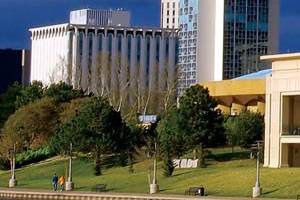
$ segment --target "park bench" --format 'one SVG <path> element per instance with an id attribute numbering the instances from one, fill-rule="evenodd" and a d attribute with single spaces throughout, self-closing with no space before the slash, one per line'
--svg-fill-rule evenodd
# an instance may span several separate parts
<path id="1" fill-rule="evenodd" d="M 196 187 L 190 187 L 189 189 L 185 191 L 185 195 L 189 195 L 200 196 L 204 196 L 204 188 L 203 186 L 200 186 Z"/>
<path id="2" fill-rule="evenodd" d="M 99 184 L 95 185 L 95 187 L 91 190 L 98 192 L 104 192 L 108 189 L 106 189 L 106 184 Z"/>
<path id="3" fill-rule="evenodd" d="M 300 195 L 297 195 L 297 200 L 300 200 Z"/>

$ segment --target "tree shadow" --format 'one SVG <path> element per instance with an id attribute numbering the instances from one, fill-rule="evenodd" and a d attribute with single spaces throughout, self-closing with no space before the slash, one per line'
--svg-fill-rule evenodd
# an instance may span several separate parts
<path id="1" fill-rule="evenodd" d="M 192 172 L 190 171 L 186 171 L 188 172 L 183 172 L 176 174 L 175 174 L 170 177 L 175 177 L 183 175 L 190 174 Z"/>
<path id="2" fill-rule="evenodd" d="M 262 193 L 262 195 L 265 195 L 273 193 L 279 190 L 280 189 L 276 189 L 268 191 Z"/>

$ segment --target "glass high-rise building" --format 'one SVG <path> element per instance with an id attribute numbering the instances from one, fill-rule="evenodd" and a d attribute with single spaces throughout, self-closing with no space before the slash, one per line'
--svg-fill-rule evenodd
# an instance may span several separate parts
<path id="1" fill-rule="evenodd" d="M 260 62 L 260 56 L 268 54 L 269 17 L 269 4 L 270 0 L 225 0 L 224 13 L 224 30 L 223 75 L 223 79 L 231 79 L 246 74 L 254 72 L 270 67 L 265 63 Z"/>
<path id="2" fill-rule="evenodd" d="M 178 88 L 180 94 L 183 90 L 191 85 L 196 83 L 197 48 L 198 28 L 198 0 L 179 0 L 179 26 L 180 30 L 179 35 L 179 42 L 178 59 L 179 77 Z"/>
<path id="3" fill-rule="evenodd" d="M 178 90 L 181 92 L 192 84 L 207 81 L 215 81 L 234 78 L 246 74 L 258 71 L 269 67 L 269 65 L 260 61 L 260 56 L 262 55 L 278 53 L 278 29 L 279 7 L 279 0 L 179 0 L 179 26 L 180 30 L 179 37 L 179 51 L 178 55 L 179 79 Z"/>
<path id="4" fill-rule="evenodd" d="M 197 48 L 197 82 L 200 83 L 206 81 L 215 81 L 234 78 L 239 76 L 258 71 L 269 67 L 269 65 L 260 61 L 260 56 L 264 55 L 277 53 L 278 49 L 278 29 L 279 7 L 279 0 L 199 0 L 198 30 L 199 29 Z"/>

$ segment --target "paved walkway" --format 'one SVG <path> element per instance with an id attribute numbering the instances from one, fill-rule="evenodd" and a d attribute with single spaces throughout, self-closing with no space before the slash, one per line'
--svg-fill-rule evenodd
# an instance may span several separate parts
<path id="1" fill-rule="evenodd" d="M 14 189 L 0 188 L 0 198 L 11 198 L 34 199 L 54 199 L 69 200 L 73 199 L 80 200 L 121 200 L 192 200 L 196 199 L 211 200 L 253 200 L 253 198 L 235 197 L 217 197 L 211 196 L 199 197 L 195 197 L 179 195 L 173 195 L 159 194 L 155 195 L 139 194 L 117 193 L 108 193 L 110 192 L 105 193 L 85 192 L 58 192 L 42 190 L 20 189 Z M 263 200 L 281 200 L 279 199 L 275 199 L 261 198 Z M 259 200 L 260 198 L 256 198 Z"/>

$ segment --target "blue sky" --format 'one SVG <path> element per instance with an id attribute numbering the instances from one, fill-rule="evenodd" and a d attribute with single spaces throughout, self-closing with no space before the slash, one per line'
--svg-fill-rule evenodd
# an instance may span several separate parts
<path id="1" fill-rule="evenodd" d="M 0 22 L 1 26 L 0 31 L 0 48 L 28 48 L 30 44 L 28 28 L 33 27 L 68 22 L 69 11 L 73 9 L 77 9 L 89 7 L 94 8 L 122 8 L 130 10 L 132 13 L 132 24 L 136 26 L 159 26 L 160 10 L 160 0 L 0 0 Z M 300 0 L 281 0 L 280 33 L 280 52 L 293 52 L 300 51 Z"/>

